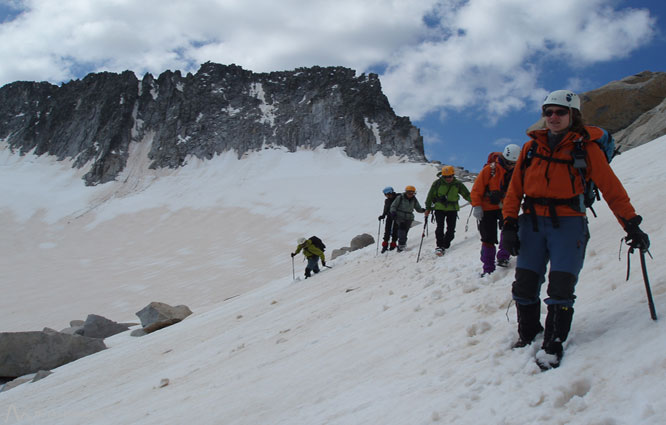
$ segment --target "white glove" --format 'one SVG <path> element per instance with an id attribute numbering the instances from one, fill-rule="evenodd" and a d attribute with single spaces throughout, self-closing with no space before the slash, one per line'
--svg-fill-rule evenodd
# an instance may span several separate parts
<path id="1" fill-rule="evenodd" d="M 475 206 L 473 207 L 472 208 L 472 213 L 475 218 L 480 221 L 482 220 L 483 216 L 483 210 L 481 206 Z"/>

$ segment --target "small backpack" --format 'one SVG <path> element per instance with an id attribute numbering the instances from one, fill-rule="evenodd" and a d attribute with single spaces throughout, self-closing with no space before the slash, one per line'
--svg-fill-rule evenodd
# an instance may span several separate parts
<path id="1" fill-rule="evenodd" d="M 490 164 L 491 172 L 491 177 L 494 177 L 496 173 L 496 164 L 502 154 L 501 152 L 491 152 L 488 156 L 486 164 Z"/>
<path id="2" fill-rule="evenodd" d="M 308 239 L 312 242 L 312 244 L 323 252 L 324 252 L 326 247 L 322 240 L 316 236 L 312 236 Z"/>
<path id="3" fill-rule="evenodd" d="M 503 180 L 500 184 L 500 191 L 490 191 L 487 185 L 484 193 L 488 194 L 491 204 L 496 205 L 500 204 L 508 187 L 513 171 L 511 170 L 506 172 Z M 501 157 L 503 159 L 502 152 L 491 152 L 488 156 L 487 160 L 486 165 L 490 164 L 490 174 L 491 178 L 495 176 L 497 171 L 496 172 L 497 165 Z"/>

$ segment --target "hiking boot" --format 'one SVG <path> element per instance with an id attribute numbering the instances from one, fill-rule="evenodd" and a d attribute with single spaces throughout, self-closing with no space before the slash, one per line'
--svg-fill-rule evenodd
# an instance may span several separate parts
<path id="1" fill-rule="evenodd" d="M 538 351 L 536 355 L 536 362 L 543 372 L 544 371 L 559 367 L 563 354 L 563 348 L 562 343 L 557 337 L 556 339 L 546 344 L 545 342 L 541 350 Z"/>
<path id="2" fill-rule="evenodd" d="M 397 242 L 391 242 L 390 245 L 389 250 L 393 251 L 394 250 L 395 250 L 397 246 L 396 243 Z"/>
<path id="3" fill-rule="evenodd" d="M 571 326 L 574 311 L 573 307 L 562 305 L 554 305 L 548 305 L 548 312 L 546 320 L 546 326 L 542 348 L 537 354 L 536 358 L 536 362 L 542 370 L 548 370 L 559 366 L 563 355 L 563 342 L 567 339 Z"/>
<path id="4" fill-rule="evenodd" d="M 507 267 L 509 266 L 509 260 L 507 259 L 498 259 L 497 262 L 497 266 L 506 268 Z"/>
<path id="5" fill-rule="evenodd" d="M 435 254 L 438 256 L 443 256 L 446 250 L 444 248 L 438 247 L 437 249 L 436 247 Z"/>
<path id="6" fill-rule="evenodd" d="M 482 243 L 480 254 L 480 259 L 483 265 L 483 274 L 489 274 L 495 271 L 495 259 L 496 247 L 492 244 L 486 243 Z"/>
<path id="7" fill-rule="evenodd" d="M 381 252 L 382 254 L 388 251 L 389 248 L 387 246 L 383 246 Z"/>
<path id="8" fill-rule="evenodd" d="M 311 270 L 308 268 L 306 268 L 305 271 L 305 279 L 309 278 L 310 276 L 311 278 Z"/>
<path id="9" fill-rule="evenodd" d="M 541 333 L 544 329 L 540 322 L 540 310 L 541 304 L 539 302 L 531 304 L 524 304 L 516 303 L 516 308 L 517 314 L 519 339 L 513 346 L 513 348 L 520 348 L 531 344 L 539 333 Z"/>
<path id="10" fill-rule="evenodd" d="M 398 245 L 397 247 L 397 251 L 399 252 L 403 252 L 404 251 L 406 246 L 404 245 Z"/>

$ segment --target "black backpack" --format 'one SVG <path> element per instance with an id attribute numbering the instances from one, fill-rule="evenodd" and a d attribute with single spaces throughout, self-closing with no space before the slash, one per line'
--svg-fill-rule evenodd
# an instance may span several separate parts
<path id="1" fill-rule="evenodd" d="M 312 243 L 312 244 L 323 252 L 324 252 L 326 247 L 324 243 L 323 243 L 321 239 L 315 236 L 311 236 L 309 239 Z"/>

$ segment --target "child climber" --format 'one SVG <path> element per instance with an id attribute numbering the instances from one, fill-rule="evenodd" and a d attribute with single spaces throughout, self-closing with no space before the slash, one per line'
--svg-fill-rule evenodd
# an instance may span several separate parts
<path id="1" fill-rule="evenodd" d="M 383 192 L 385 196 L 384 206 L 382 214 L 378 218 L 379 221 L 386 219 L 382 245 L 382 249 L 381 253 L 385 253 L 388 249 L 393 250 L 398 246 L 396 244 L 398 231 L 398 227 L 390 213 L 390 209 L 391 205 L 397 196 L 393 188 L 389 186 L 383 189 Z M 391 239 L 390 248 L 389 247 L 389 239 Z"/>
<path id="2" fill-rule="evenodd" d="M 292 258 L 298 254 L 303 249 L 303 254 L 307 260 L 307 265 L 305 269 L 305 279 L 311 277 L 311 272 L 318 273 L 320 270 L 318 264 L 318 260 L 321 259 L 323 267 L 326 267 L 325 256 L 322 250 L 320 250 L 309 238 L 308 240 L 302 237 L 297 240 L 298 245 L 296 251 L 290 254 Z"/>
<path id="3" fill-rule="evenodd" d="M 509 185 L 515 164 L 521 150 L 520 146 L 511 143 L 505 147 L 502 153 L 491 154 L 488 162 L 483 168 L 477 177 L 471 191 L 471 197 L 472 213 L 478 221 L 478 228 L 480 233 L 482 245 L 481 250 L 481 259 L 483 266 L 481 277 L 492 273 L 496 270 L 495 254 L 498 241 L 498 222 L 501 230 L 502 222 L 502 203 Z M 509 263 L 510 254 L 500 244 L 497 254 L 497 266 L 506 267 Z"/>
<path id="4" fill-rule="evenodd" d="M 390 208 L 390 214 L 393 217 L 398 228 L 398 243 L 397 252 L 403 252 L 406 246 L 408 232 L 414 219 L 413 211 L 415 210 L 420 213 L 426 212 L 415 197 L 416 191 L 415 186 L 407 185 L 403 194 L 397 195 Z"/>

